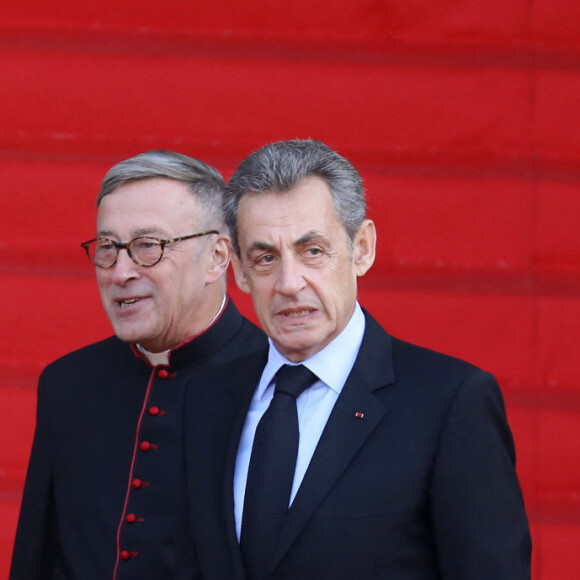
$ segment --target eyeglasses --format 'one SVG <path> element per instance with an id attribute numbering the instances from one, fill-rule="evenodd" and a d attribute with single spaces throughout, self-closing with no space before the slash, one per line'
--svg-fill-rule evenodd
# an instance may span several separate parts
<path id="1" fill-rule="evenodd" d="M 159 239 L 151 237 L 137 237 L 126 243 L 119 242 L 106 238 L 96 238 L 80 244 L 85 250 L 90 260 L 98 267 L 104 269 L 112 268 L 117 262 L 119 250 L 126 249 L 129 256 L 136 264 L 145 267 L 149 267 L 153 266 L 159 262 L 163 256 L 165 246 L 171 244 L 185 240 L 213 234 L 220 234 L 215 230 L 202 232 L 170 239 Z"/>

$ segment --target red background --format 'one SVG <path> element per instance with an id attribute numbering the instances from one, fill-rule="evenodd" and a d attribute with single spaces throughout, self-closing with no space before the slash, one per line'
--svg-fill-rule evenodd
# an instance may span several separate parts
<path id="1" fill-rule="evenodd" d="M 33 429 L 36 379 L 43 366 L 54 358 L 111 333 L 98 298 L 93 270 L 77 245 L 94 234 L 94 200 L 103 174 L 117 161 L 152 148 L 164 147 L 202 158 L 229 176 L 240 159 L 265 142 L 296 137 L 321 139 L 353 161 L 366 180 L 371 216 L 379 226 L 379 260 L 361 284 L 360 300 L 394 335 L 468 359 L 494 373 L 502 385 L 518 452 L 518 469 L 532 523 L 534 580 L 570 580 L 580 578 L 580 240 L 580 3 L 574 0 L 275 0 L 224 0 L 203 5 L 186 0 L 104 0 L 90 5 L 73 0 L 23 0 L 6 4 L 0 13 L 0 310 L 3 330 L 0 342 L 0 579 L 6 576 Z M 232 294 L 245 313 L 253 317 L 251 303 L 231 285 Z"/>

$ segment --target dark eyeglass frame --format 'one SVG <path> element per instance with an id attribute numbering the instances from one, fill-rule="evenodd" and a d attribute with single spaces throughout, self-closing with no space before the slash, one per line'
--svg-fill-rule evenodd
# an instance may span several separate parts
<path id="1" fill-rule="evenodd" d="M 219 235 L 220 231 L 215 230 L 206 231 L 170 239 L 161 239 L 148 236 L 139 236 L 127 242 L 118 242 L 109 238 L 103 237 L 94 238 L 86 242 L 80 244 L 85 250 L 89 258 L 94 265 L 102 269 L 109 269 L 115 266 L 118 260 L 119 250 L 126 249 L 129 256 L 137 265 L 144 267 L 151 267 L 157 264 L 162 258 L 164 254 L 164 250 L 166 245 L 189 239 L 215 234 Z M 153 264 L 143 264 L 135 257 L 131 251 L 131 244 L 138 240 L 147 239 L 152 240 L 158 243 L 161 249 L 160 257 Z M 103 266 L 98 264 L 92 259 L 89 248 L 92 243 L 100 240 L 105 240 L 113 245 L 117 252 L 117 256 L 112 264 L 108 266 Z"/>

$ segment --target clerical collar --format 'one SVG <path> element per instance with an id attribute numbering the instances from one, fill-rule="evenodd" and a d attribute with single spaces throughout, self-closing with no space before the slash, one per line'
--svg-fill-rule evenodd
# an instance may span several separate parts
<path id="1" fill-rule="evenodd" d="M 139 344 L 137 342 L 136 346 L 137 348 L 153 366 L 162 365 L 169 365 L 169 354 L 171 349 L 161 352 L 157 353 L 151 352 L 147 350 Z"/>
<path id="2" fill-rule="evenodd" d="M 136 343 L 137 348 L 146 358 L 152 366 L 165 365 L 165 366 L 169 365 L 169 357 L 172 349 L 168 349 L 162 352 L 157 353 L 151 352 L 144 348 L 140 344 Z M 197 334 L 198 336 L 213 324 L 223 311 L 227 301 L 227 295 L 224 295 L 221 305 L 217 312 L 210 322 Z"/>

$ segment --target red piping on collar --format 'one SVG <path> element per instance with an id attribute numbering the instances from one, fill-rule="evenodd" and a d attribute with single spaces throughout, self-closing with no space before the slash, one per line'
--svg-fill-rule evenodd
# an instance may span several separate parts
<path id="1" fill-rule="evenodd" d="M 217 323 L 217 321 L 221 318 L 229 303 L 230 299 L 229 295 L 226 295 L 226 301 L 221 311 L 209 325 L 196 334 L 189 337 L 185 340 L 169 350 L 168 357 L 168 365 L 160 365 L 163 366 L 167 366 L 171 367 L 171 356 L 173 351 L 184 346 L 197 338 L 206 332 Z M 154 367 L 147 358 L 137 347 L 135 343 L 130 343 L 130 346 L 135 356 L 148 364 L 152 368 Z"/>

